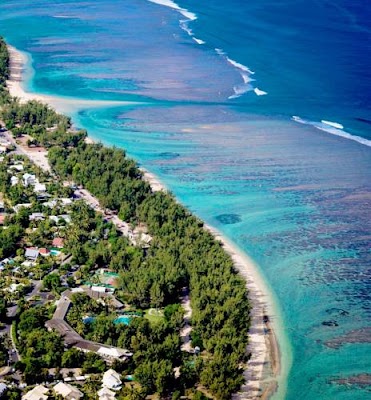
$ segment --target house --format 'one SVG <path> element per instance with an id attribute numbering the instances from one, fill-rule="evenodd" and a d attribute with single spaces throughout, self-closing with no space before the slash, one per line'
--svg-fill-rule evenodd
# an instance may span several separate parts
<path id="1" fill-rule="evenodd" d="M 5 208 L 4 207 L 4 202 L 0 201 L 0 213 L 2 210 L 3 212 Z"/>
<path id="2" fill-rule="evenodd" d="M 29 208 L 33 205 L 30 203 L 24 203 L 22 204 L 18 204 L 13 207 L 13 209 L 14 209 L 17 214 L 21 208 Z"/>
<path id="3" fill-rule="evenodd" d="M 37 180 L 35 175 L 27 173 L 25 173 L 22 178 L 23 178 L 23 183 L 25 187 L 32 186 L 34 186 L 36 184 Z"/>
<path id="4" fill-rule="evenodd" d="M 39 212 L 34 212 L 36 213 L 33 213 L 29 216 L 29 220 L 32 221 L 40 221 L 45 220 L 44 214 Z"/>
<path id="5" fill-rule="evenodd" d="M 0 145 L 0 154 L 5 154 L 7 151 L 8 150 L 6 146 L 4 146 Z"/>
<path id="6" fill-rule="evenodd" d="M 46 192 L 46 185 L 38 182 L 36 182 L 34 186 L 34 192 L 37 193 L 42 193 Z"/>
<path id="7" fill-rule="evenodd" d="M 46 400 L 48 399 L 48 395 L 46 394 L 49 390 L 44 386 L 42 385 L 38 385 L 24 395 L 22 396 L 22 400 Z"/>
<path id="8" fill-rule="evenodd" d="M 58 216 L 59 218 L 64 219 L 67 224 L 70 224 L 72 220 L 70 215 L 68 214 L 63 214 Z"/>
<path id="9" fill-rule="evenodd" d="M 113 369 L 109 369 L 103 374 L 102 385 L 104 387 L 115 390 L 120 390 L 122 385 L 121 378 L 120 380 L 120 375 L 114 370 Z"/>
<path id="10" fill-rule="evenodd" d="M 4 225 L 5 221 L 6 215 L 0 215 L 0 225 Z"/>
<path id="11" fill-rule="evenodd" d="M 22 262 L 21 266 L 22 266 L 26 268 L 34 267 L 36 264 L 35 262 L 31 261 L 25 261 L 23 262 Z"/>
<path id="12" fill-rule="evenodd" d="M 46 248 L 40 248 L 39 250 L 39 254 L 45 257 L 50 256 L 50 250 Z"/>
<path id="13" fill-rule="evenodd" d="M 106 387 L 104 387 L 97 392 L 97 393 L 99 400 L 114 400 L 116 393 Z"/>
<path id="14" fill-rule="evenodd" d="M 64 382 L 60 382 L 56 385 L 55 385 L 53 389 L 56 394 L 62 396 L 64 399 L 69 400 L 78 400 L 85 395 L 79 390 L 75 387 L 69 384 L 63 383 Z"/>
<path id="15" fill-rule="evenodd" d="M 35 248 L 26 248 L 25 257 L 30 260 L 32 261 L 36 261 L 39 255 L 39 250 Z"/>
<path id="16" fill-rule="evenodd" d="M 1 382 L 0 385 L 0 397 L 2 397 L 5 393 L 6 392 L 8 387 L 7 386 L 5 383 Z"/>
<path id="17" fill-rule="evenodd" d="M 64 246 L 64 239 L 59 237 L 55 238 L 54 238 L 52 242 L 52 246 L 56 248 L 63 248 Z"/>
<path id="18" fill-rule="evenodd" d="M 10 180 L 11 180 L 11 185 L 14 186 L 18 184 L 19 180 L 20 179 L 16 176 L 12 176 Z"/>
<path id="19" fill-rule="evenodd" d="M 23 168 L 23 164 L 17 164 L 10 166 L 9 170 L 10 169 L 11 170 L 17 170 L 19 172 L 23 171 L 24 167 Z"/>

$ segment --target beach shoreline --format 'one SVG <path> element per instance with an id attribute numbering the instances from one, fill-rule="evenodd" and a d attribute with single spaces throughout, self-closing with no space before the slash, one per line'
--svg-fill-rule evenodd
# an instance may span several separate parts
<path id="1" fill-rule="evenodd" d="M 239 274 L 245 279 L 250 301 L 252 305 L 251 314 L 251 326 L 249 336 L 249 344 L 247 350 L 251 355 L 244 372 L 245 383 L 239 392 L 234 395 L 234 399 L 269 399 L 277 389 L 279 377 L 282 373 L 282 367 L 280 349 L 275 332 L 275 320 L 276 314 L 273 301 L 256 265 L 247 255 L 215 228 L 205 224 L 205 228 L 218 240 L 222 243 L 224 249 L 230 255 Z M 117 105 L 136 104 L 118 101 L 103 101 L 83 100 L 52 96 L 32 93 L 25 91 L 23 78 L 28 61 L 27 55 L 8 45 L 10 57 L 10 78 L 7 83 L 10 94 L 23 102 L 35 100 L 49 104 L 61 113 L 70 112 L 80 108 L 108 107 Z M 166 186 L 153 174 L 144 168 L 140 168 L 143 174 L 143 178 L 149 183 L 153 191 L 167 190 Z M 95 141 L 88 137 L 87 141 L 91 143 Z"/>
<path id="2" fill-rule="evenodd" d="M 64 113 L 70 113 L 80 108 L 93 108 L 110 107 L 130 105 L 138 104 L 140 103 L 134 102 L 107 100 L 87 100 L 69 97 L 65 97 L 53 96 L 45 94 L 34 93 L 26 91 L 25 86 L 25 78 L 26 68 L 29 63 L 29 58 L 26 53 L 21 52 L 13 46 L 7 45 L 10 58 L 10 77 L 7 81 L 7 86 L 11 95 L 18 98 L 22 102 L 26 102 L 32 100 L 43 102 L 48 104 L 54 108 L 59 112 Z"/>

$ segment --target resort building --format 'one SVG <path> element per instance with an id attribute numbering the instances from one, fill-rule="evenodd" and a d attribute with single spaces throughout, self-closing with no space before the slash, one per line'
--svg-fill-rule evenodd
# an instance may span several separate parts
<path id="1" fill-rule="evenodd" d="M 102 386 L 107 388 L 110 389 L 116 390 L 120 390 L 122 386 L 122 382 L 121 381 L 120 376 L 115 370 L 111 369 L 109 369 L 104 373 L 102 381 Z"/>
<path id="2" fill-rule="evenodd" d="M 16 176 L 12 176 L 10 180 L 11 181 L 11 185 L 14 186 L 18 184 L 19 180 L 20 179 Z"/>
<path id="3" fill-rule="evenodd" d="M 46 394 L 49 390 L 44 386 L 42 385 L 38 385 L 24 395 L 23 397 L 22 395 L 22 400 L 46 400 L 48 399 L 48 395 Z"/>
<path id="4" fill-rule="evenodd" d="M 0 385 L 0 397 L 2 397 L 5 393 L 6 392 L 8 387 L 7 386 L 5 383 L 1 382 Z"/>
<path id="5" fill-rule="evenodd" d="M 59 237 L 55 238 L 54 238 L 52 242 L 52 247 L 59 248 L 63 248 L 64 246 L 64 239 Z"/>
<path id="6" fill-rule="evenodd" d="M 23 183 L 25 187 L 32 186 L 34 186 L 36 184 L 37 180 L 35 175 L 27 173 L 25 173 L 22 178 L 23 178 Z"/>
<path id="7" fill-rule="evenodd" d="M 114 400 L 115 398 L 116 393 L 113 391 L 107 388 L 108 387 L 103 387 L 102 389 L 97 392 L 97 393 L 99 400 Z"/>
<path id="8" fill-rule="evenodd" d="M 40 221 L 45 220 L 45 218 L 44 214 L 39 212 L 34 212 L 36 213 L 32 213 L 29 217 L 29 220 L 32 221 Z"/>
<path id="9" fill-rule="evenodd" d="M 82 392 L 72 385 L 61 382 L 56 385 L 55 385 L 53 389 L 56 394 L 62 396 L 64 399 L 69 400 L 78 400 L 84 396 Z"/>
<path id="10" fill-rule="evenodd" d="M 39 255 L 39 250 L 35 248 L 27 248 L 25 253 L 25 257 L 29 260 L 34 261 L 36 261 Z"/>

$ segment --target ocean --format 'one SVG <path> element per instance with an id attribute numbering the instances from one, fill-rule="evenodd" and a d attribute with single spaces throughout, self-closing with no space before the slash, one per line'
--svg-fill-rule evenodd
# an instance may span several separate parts
<path id="1" fill-rule="evenodd" d="M 276 399 L 361 399 L 371 397 L 371 349 L 370 307 L 371 279 L 371 91 L 371 8 L 369 2 L 358 0 L 207 1 L 179 0 L 176 4 L 170 0 L 47 0 L 2 0 L 0 6 L 0 32 L 10 44 L 30 55 L 32 61 L 27 87 L 32 92 L 85 99 L 134 101 L 138 104 L 96 109 L 77 109 L 71 114 L 77 126 L 87 129 L 94 139 L 123 148 L 143 166 L 158 176 L 180 201 L 209 224 L 215 227 L 255 261 L 275 300 L 284 373 Z"/>

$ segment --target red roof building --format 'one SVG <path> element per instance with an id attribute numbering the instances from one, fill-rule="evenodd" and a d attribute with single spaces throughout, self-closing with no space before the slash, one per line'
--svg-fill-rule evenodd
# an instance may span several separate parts
<path id="1" fill-rule="evenodd" d="M 53 247 L 59 248 L 63 248 L 64 246 L 64 240 L 65 239 L 57 237 L 59 238 L 54 238 L 52 244 Z"/>

